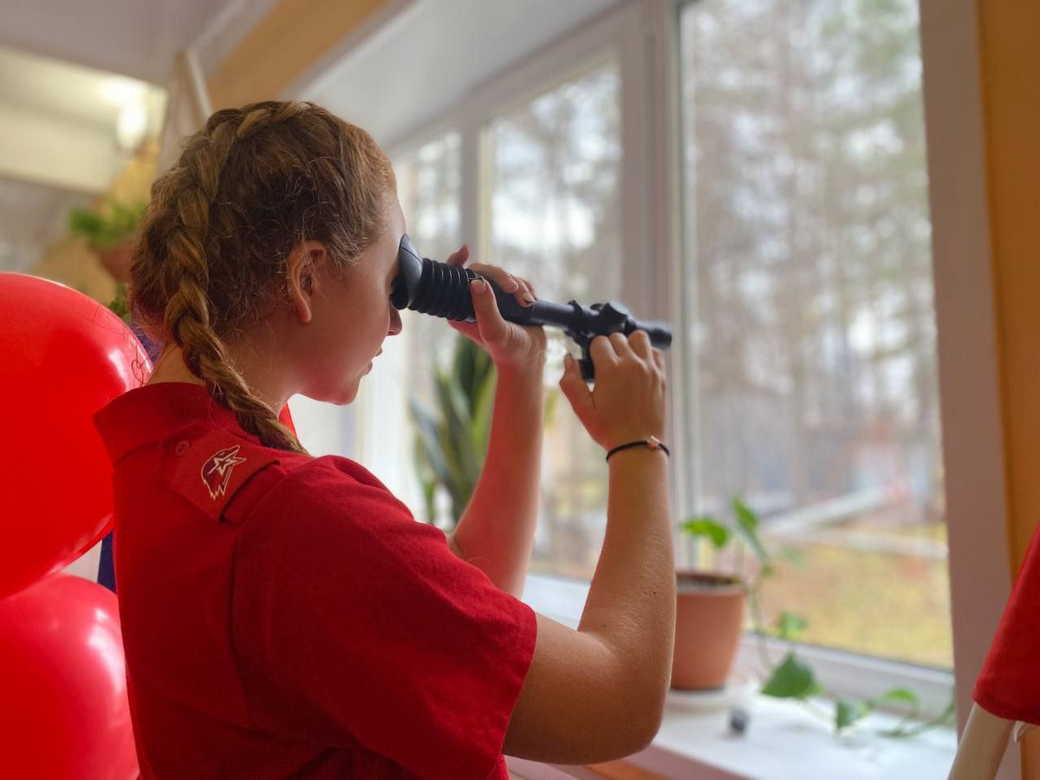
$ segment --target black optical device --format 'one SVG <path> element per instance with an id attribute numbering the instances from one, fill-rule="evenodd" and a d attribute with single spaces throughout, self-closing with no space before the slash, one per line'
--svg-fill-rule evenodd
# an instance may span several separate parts
<path id="1" fill-rule="evenodd" d="M 666 324 L 658 321 L 641 322 L 631 317 L 627 308 L 618 302 L 593 303 L 587 308 L 571 299 L 566 305 L 538 299 L 530 307 L 519 304 L 512 293 L 506 293 L 492 280 L 467 268 L 419 257 L 406 233 L 401 239 L 398 256 L 399 270 L 392 287 L 391 302 L 399 310 L 405 308 L 429 315 L 470 322 L 476 322 L 469 286 L 470 281 L 476 278 L 485 278 L 496 296 L 498 307 L 504 319 L 522 325 L 547 325 L 562 328 L 581 348 L 580 370 L 586 381 L 594 381 L 594 366 L 589 349 L 592 339 L 596 336 L 620 332 L 627 335 L 638 329 L 646 331 L 653 346 L 662 349 L 670 348 L 672 331 Z"/>

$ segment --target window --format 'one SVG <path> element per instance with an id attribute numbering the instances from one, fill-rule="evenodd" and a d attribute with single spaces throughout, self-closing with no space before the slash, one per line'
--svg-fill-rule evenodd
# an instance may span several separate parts
<path id="1" fill-rule="evenodd" d="M 705 0 L 682 7 L 680 20 L 687 286 L 684 295 L 693 320 L 682 343 L 689 352 L 687 381 L 696 422 L 687 433 L 698 512 L 723 512 L 730 497 L 739 494 L 762 515 L 764 534 L 773 549 L 793 549 L 802 564 L 782 559 L 763 593 L 767 622 L 783 609 L 808 617 L 807 642 L 939 667 L 952 666 L 930 240 L 917 10 L 914 0 L 852 5 L 821 0 L 732 2 Z"/>
<path id="2" fill-rule="evenodd" d="M 486 189 L 481 198 L 488 216 L 487 235 L 492 262 L 533 281 L 540 297 L 563 303 L 573 298 L 584 304 L 621 298 L 620 141 L 620 76 L 617 62 L 612 56 L 540 95 L 494 117 L 485 128 Z M 546 328 L 550 351 L 546 370 L 547 420 L 543 432 L 541 506 L 530 571 L 591 580 L 605 532 L 607 496 L 607 472 L 600 447 L 589 436 L 558 388 L 564 350 L 578 350 L 557 328 Z"/>
<path id="3" fill-rule="evenodd" d="M 313 454 L 349 452 L 382 480 L 387 487 L 412 508 L 417 520 L 428 520 L 422 514 L 421 489 L 414 474 L 411 429 L 400 410 L 407 412 L 407 400 L 413 398 L 428 408 L 434 407 L 433 379 L 434 365 L 452 350 L 456 333 L 444 321 L 402 309 L 402 334 L 385 339 L 378 369 L 368 374 L 360 384 L 355 404 L 348 410 L 294 395 L 291 408 L 301 436 Z M 405 216 L 406 230 L 419 254 L 442 261 L 459 247 L 460 143 L 458 133 L 447 133 L 392 161 L 397 182 L 398 198 Z"/>
<path id="4" fill-rule="evenodd" d="M 462 243 L 460 224 L 460 140 L 458 132 L 451 132 L 437 139 L 429 141 L 412 153 L 395 162 L 394 167 L 398 182 L 398 194 L 405 216 L 408 234 L 419 253 L 434 260 L 445 261 Z M 407 367 L 408 385 L 415 389 L 415 396 L 427 407 L 434 406 L 433 371 L 434 363 L 446 361 L 459 335 L 442 320 L 407 310 L 401 310 L 403 327 L 402 336 L 406 339 L 408 352 L 412 358 Z M 471 248 L 471 262 L 476 260 Z"/>

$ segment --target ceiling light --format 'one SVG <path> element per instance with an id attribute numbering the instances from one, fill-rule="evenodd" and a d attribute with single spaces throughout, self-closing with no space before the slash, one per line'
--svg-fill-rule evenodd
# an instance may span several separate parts
<path id="1" fill-rule="evenodd" d="M 143 95 L 144 86 L 141 82 L 123 77 L 114 76 L 105 79 L 100 88 L 101 94 L 105 99 L 114 104 L 120 106 L 139 101 Z"/>
<path id="2" fill-rule="evenodd" d="M 147 128 L 148 118 L 145 107 L 139 102 L 125 104 L 120 111 L 117 122 L 116 135 L 119 146 L 126 151 L 130 151 L 136 148 L 142 140 Z"/>

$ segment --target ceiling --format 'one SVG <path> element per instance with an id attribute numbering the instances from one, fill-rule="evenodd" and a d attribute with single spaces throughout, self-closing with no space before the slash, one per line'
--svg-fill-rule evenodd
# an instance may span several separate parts
<path id="1" fill-rule="evenodd" d="M 118 142 L 120 118 L 129 103 L 147 106 L 147 121 L 155 133 L 162 114 L 165 84 L 178 51 L 193 44 L 204 69 L 212 69 L 276 0 L 94 0 L 90 3 L 70 0 L 0 0 L 0 173 L 0 270 L 29 270 L 49 245 L 64 235 L 68 212 L 74 206 L 89 206 L 127 159 Z"/>
<path id="2" fill-rule="evenodd" d="M 3 0 L 0 4 L 0 15 L 4 20 L 0 28 L 0 45 L 141 79 L 162 85 L 177 51 L 202 33 L 208 21 L 233 0 L 96 0 L 88 3 L 78 0 Z"/>
<path id="3" fill-rule="evenodd" d="M 160 96 L 178 51 L 192 44 L 204 72 L 211 73 L 238 41 L 278 0 L 47 0 L 0 0 L 0 137 L 6 131 L 9 156 L 18 162 L 20 153 L 10 143 L 32 137 L 35 126 L 50 130 L 62 125 L 84 136 L 67 161 L 120 158 L 109 149 L 123 103 L 134 92 Z M 365 127 L 384 144 L 425 118 L 437 115 L 477 84 L 611 6 L 619 0 L 416 0 L 398 3 L 396 16 L 382 22 L 325 70 L 295 90 L 291 96 L 311 99 Z M 69 170 L 54 143 L 36 138 L 35 148 L 53 150 L 54 177 L 44 170 L 38 177 L 15 166 L 0 166 L 0 269 L 23 268 L 49 243 L 61 234 L 69 207 L 83 204 L 95 187 L 69 177 L 63 185 L 59 169 Z M 95 164 L 91 175 L 102 181 L 104 165 Z"/>
<path id="4" fill-rule="evenodd" d="M 36 55 L 6 47 L 0 47 L 0 103 L 46 114 L 52 117 L 84 122 L 103 130 L 115 131 L 120 109 L 127 98 L 155 91 L 155 86 L 121 75 Z"/>
<path id="5" fill-rule="evenodd" d="M 436 116 L 478 84 L 573 28 L 617 4 L 618 0 L 419 0 L 372 34 L 314 80 L 299 89 L 293 96 L 309 99 L 366 128 L 381 144 L 389 145 L 420 122 Z"/>

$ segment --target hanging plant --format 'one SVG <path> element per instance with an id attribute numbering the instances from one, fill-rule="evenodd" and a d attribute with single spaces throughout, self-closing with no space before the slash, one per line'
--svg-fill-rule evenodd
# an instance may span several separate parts
<path id="1" fill-rule="evenodd" d="M 97 253 L 102 264 L 117 282 L 128 282 L 134 239 L 146 211 L 146 203 L 127 204 L 111 201 L 96 211 L 80 208 L 73 208 L 69 215 L 69 228 L 72 233 L 86 238 L 91 249 Z"/>

